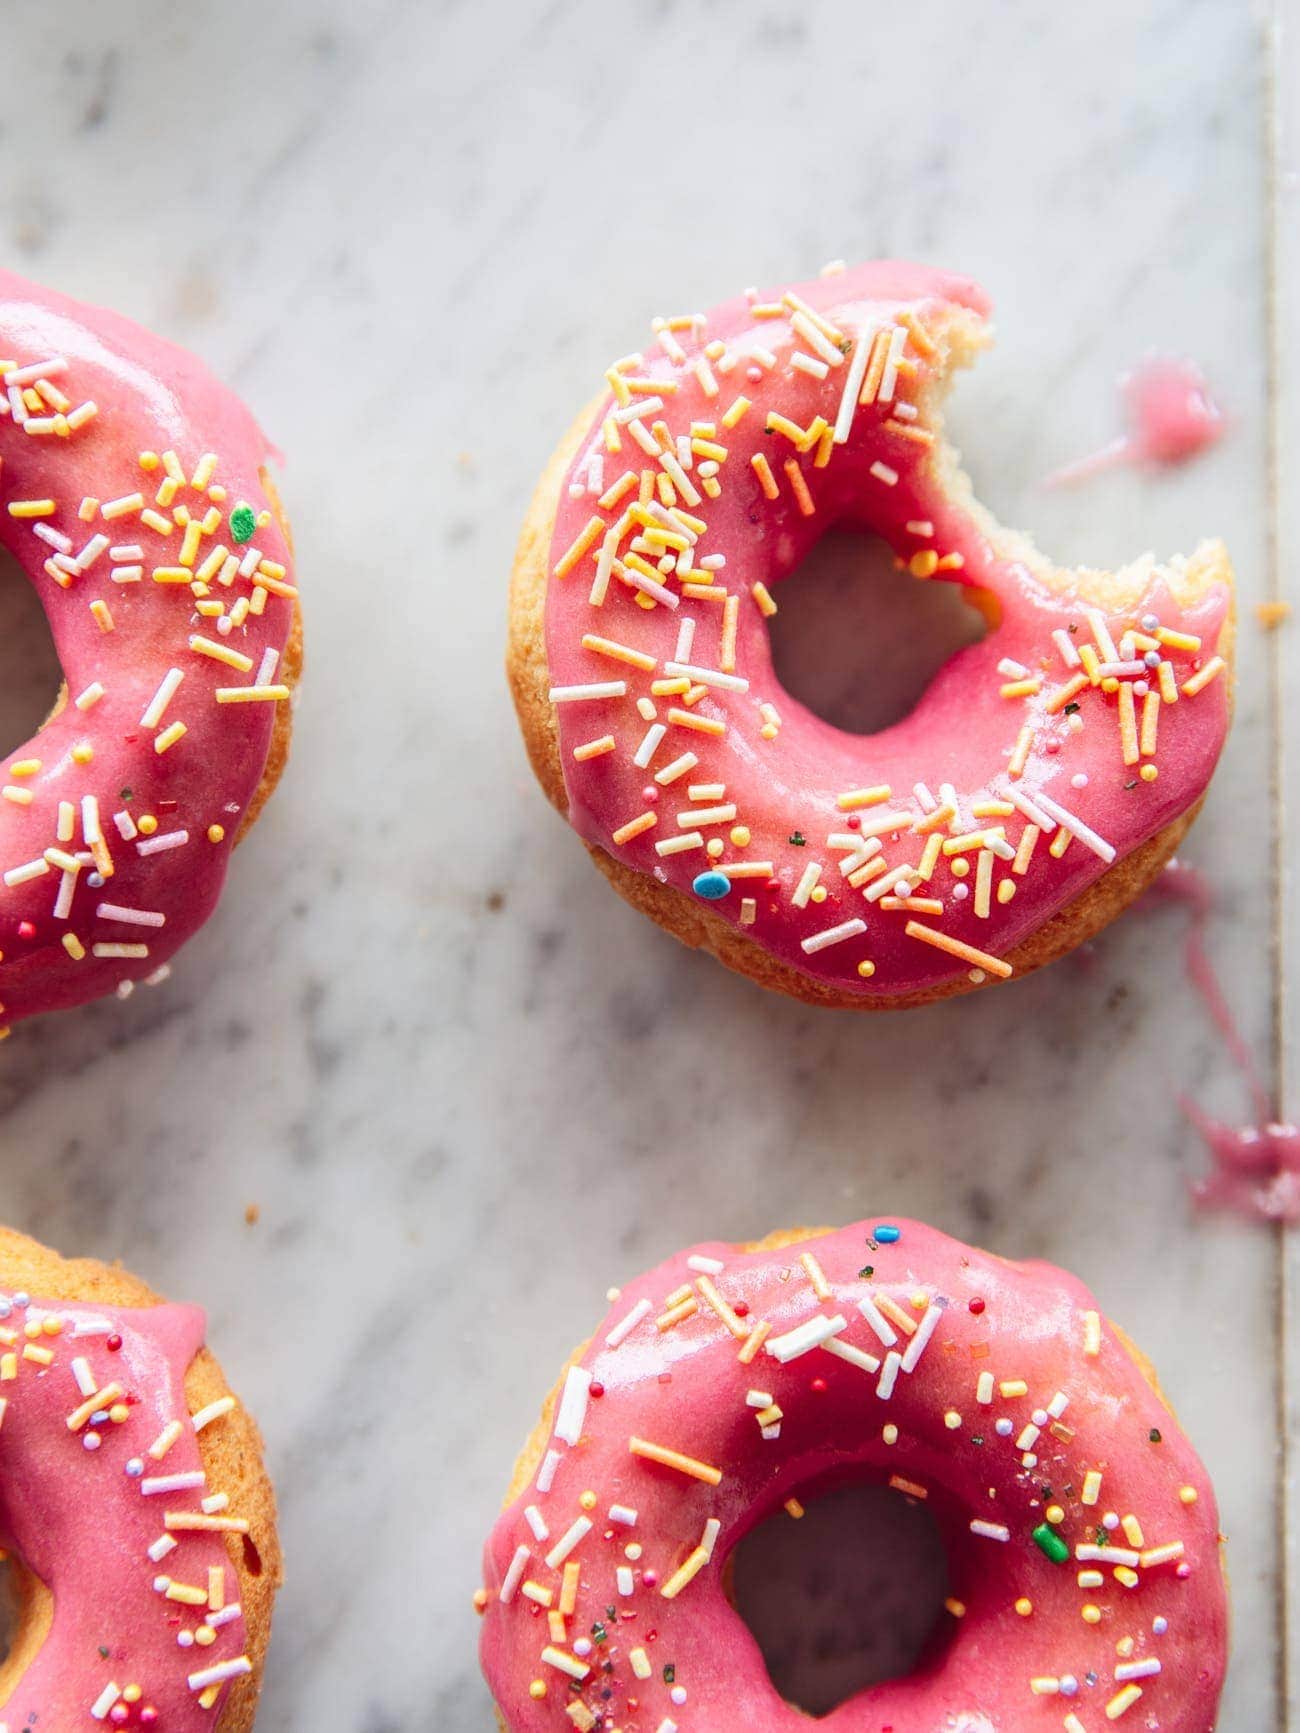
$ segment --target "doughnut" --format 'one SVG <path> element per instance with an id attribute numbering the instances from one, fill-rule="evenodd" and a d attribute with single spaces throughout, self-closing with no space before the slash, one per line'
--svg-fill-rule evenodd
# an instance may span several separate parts
<path id="1" fill-rule="evenodd" d="M 192 356 L 111 312 L 89 308 L 0 270 L 0 540 L 32 583 L 44 608 L 65 680 L 54 710 L 39 731 L 0 765 L 0 1025 L 156 981 L 179 946 L 205 922 L 216 904 L 233 844 L 250 826 L 284 767 L 290 735 L 289 699 L 301 665 L 301 641 L 289 533 L 266 467 L 268 445 L 248 410 Z"/>
<path id="2" fill-rule="evenodd" d="M 0 1672 L 0 1726 L 11 1728 L 156 1728 L 159 1733 L 243 1733 L 253 1726 L 273 1603 L 281 1572 L 273 1493 L 262 1462 L 258 1429 L 232 1397 L 221 1368 L 204 1345 L 204 1316 L 196 1307 L 165 1303 L 134 1275 L 91 1259 L 69 1260 L 13 1230 L 0 1230 L 0 1540 L 10 1555 L 19 1608 L 17 1631 Z"/>
<path id="3" fill-rule="evenodd" d="M 809 1724 L 773 1687 L 754 1639 L 728 1600 L 728 1559 L 740 1538 L 766 1518 L 798 1517 L 820 1493 L 848 1481 L 876 1482 L 929 1509 L 947 1546 L 949 1591 L 941 1633 L 913 1673 L 869 1687 L 840 1706 L 827 1724 L 848 1733 L 1020 1733 L 1161 1727 L 1164 1733 L 1209 1733 L 1225 1668 L 1227 1609 L 1214 1495 L 1204 1470 L 1159 1393 L 1152 1370 L 1075 1277 L 1042 1262 L 1013 1263 L 898 1218 L 830 1231 L 784 1231 L 754 1245 L 700 1244 L 623 1287 L 594 1338 L 570 1360 L 517 1464 L 508 1503 L 485 1548 L 481 1661 L 504 1728 L 700 1733 L 725 1727 L 772 1733 Z"/>
<path id="4" fill-rule="evenodd" d="M 655 319 L 647 351 L 619 359 L 550 460 L 525 521 L 512 576 L 507 670 L 534 772 L 617 890 L 672 933 L 762 984 L 811 1002 L 865 1008 L 916 1004 L 1031 971 L 1094 934 L 1153 879 L 1195 815 L 1229 727 L 1234 619 L 1231 564 L 1217 541 L 1161 565 L 1149 555 L 1116 572 L 1058 568 L 982 509 L 945 438 L 938 405 L 953 372 L 989 342 L 988 301 L 969 279 L 885 261 L 772 292 L 751 291 L 707 313 Z M 829 528 L 848 528 L 883 538 L 907 574 L 958 584 L 992 629 L 943 665 L 909 716 L 870 736 L 854 736 L 827 725 L 777 685 L 767 632 L 785 578 Z"/>

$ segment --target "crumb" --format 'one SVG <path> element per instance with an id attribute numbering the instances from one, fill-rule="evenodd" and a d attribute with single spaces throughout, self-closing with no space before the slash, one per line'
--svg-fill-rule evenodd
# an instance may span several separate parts
<path id="1" fill-rule="evenodd" d="M 246 1224 L 251 1227 L 257 1224 L 260 1218 L 260 1204 L 250 1202 L 244 1208 L 244 1219 Z"/>
<path id="2" fill-rule="evenodd" d="M 1291 604 L 1285 601 L 1271 601 L 1256 605 L 1255 612 L 1260 625 L 1264 631 L 1272 631 L 1290 617 L 1292 609 Z"/>

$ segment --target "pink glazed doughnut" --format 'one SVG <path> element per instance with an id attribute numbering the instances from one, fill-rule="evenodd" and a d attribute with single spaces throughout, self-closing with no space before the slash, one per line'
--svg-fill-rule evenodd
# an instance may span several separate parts
<path id="1" fill-rule="evenodd" d="M 39 733 L 0 764 L 0 1024 L 151 982 L 216 905 L 233 844 L 275 784 L 289 748 L 289 698 L 301 661 L 289 536 L 265 467 L 268 445 L 247 409 L 192 356 L 110 312 L 88 308 L 0 270 L 0 541 L 34 584 L 50 625 L 66 682 L 57 707 Z"/>
<path id="2" fill-rule="evenodd" d="M 1040 966 L 1095 932 L 1154 878 L 1196 812 L 1225 738 L 1231 704 L 1232 573 L 1221 544 L 1159 566 L 1149 556 L 1116 573 L 1057 568 L 981 509 L 943 436 L 938 404 L 952 372 L 988 342 L 987 300 L 970 280 L 911 265 L 879 262 L 780 291 L 750 292 L 706 314 L 655 320 L 650 348 L 609 368 L 605 396 L 581 415 L 540 482 L 515 561 L 508 668 L 534 771 L 619 891 L 663 926 L 763 984 L 814 1002 L 862 1008 L 916 1004 Z M 826 529 L 845 526 L 882 536 L 915 578 L 959 583 L 994 628 L 942 668 L 910 716 L 874 736 L 854 737 L 825 724 L 776 685 L 766 627 L 787 576 Z"/>
<path id="3" fill-rule="evenodd" d="M 508 1504 L 485 1547 L 481 1660 L 508 1733 L 717 1733 L 721 1728 L 795 1733 L 810 1723 L 776 1693 L 754 1640 L 727 1597 L 727 1557 L 754 1525 L 848 1480 L 875 1480 L 930 1508 L 948 1546 L 947 1627 L 912 1673 L 863 1690 L 817 1723 L 829 1733 L 1097 1733 L 1104 1727 L 1210 1733 L 1227 1660 L 1227 1605 L 1215 1501 L 1206 1473 L 1160 1396 L 1150 1369 L 1077 1279 L 1045 1263 L 1012 1263 L 899 1219 L 823 1233 L 783 1232 L 756 1246 L 698 1245 L 624 1287 L 594 1338 L 571 1360 L 517 1466 Z"/>
<path id="4" fill-rule="evenodd" d="M 204 1317 L 196 1307 L 163 1303 L 138 1277 L 92 1259 L 70 1260 L 12 1230 L 0 1227 L 0 1542 L 11 1557 L 19 1612 L 17 1632 L 0 1668 L 0 1727 L 60 1733 L 96 1727 L 174 1733 L 246 1733 L 253 1725 L 280 1566 L 274 1499 L 255 1424 L 238 1403 L 204 1340 Z"/>

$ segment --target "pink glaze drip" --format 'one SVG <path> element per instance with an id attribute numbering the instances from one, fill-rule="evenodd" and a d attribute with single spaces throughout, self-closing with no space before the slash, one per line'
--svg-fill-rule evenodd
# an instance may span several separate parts
<path id="1" fill-rule="evenodd" d="M 1138 1721 L 1174 1733 L 1210 1733 L 1226 1659 L 1226 1609 L 1213 1490 L 1191 1446 L 1107 1323 L 1079 1280 L 1045 1263 L 1009 1263 L 906 1220 L 892 1245 L 868 1222 L 780 1251 L 747 1253 L 719 1242 L 692 1247 L 624 1288 L 570 1377 L 541 1469 L 498 1521 L 485 1550 L 482 1666 L 510 1733 L 611 1725 L 639 1733 L 716 1733 L 721 1727 L 795 1733 L 808 1723 L 774 1691 L 753 1638 L 726 1599 L 725 1561 L 741 1537 L 784 1505 L 850 1479 L 891 1483 L 900 1496 L 925 1497 L 947 1544 L 951 1593 L 965 1610 L 915 1672 L 857 1693 L 818 1724 L 832 1733 L 933 1733 L 938 1727 L 1008 1733 L 1057 1728 L 1072 1709 L 1087 1727 L 1106 1725 L 1105 1707 L 1133 1681 L 1142 1691 Z M 876 1371 L 817 1348 L 782 1363 L 766 1346 L 817 1317 L 848 1320 L 833 1340 L 883 1363 Z M 565 1564 L 577 1561 L 576 1603 L 555 1648 L 580 1679 L 555 1667 L 546 1614 L 525 1583 L 560 1602 Z M 770 1322 L 766 1345 L 745 1365 L 738 1336 L 701 1291 L 700 1256 L 742 1331 Z M 630 1451 L 632 1437 L 670 1448 L 722 1474 L 716 1486 Z M 671 1600 L 665 1589 L 717 1521 L 711 1556 Z M 1054 1563 L 1033 1539 L 1054 1502 L 1063 1515 L 1048 1527 L 1072 1555 Z M 670 1295 L 690 1283 L 698 1308 L 678 1323 L 657 1328 Z M 749 1392 L 770 1396 L 780 1410 L 779 1436 L 763 1438 Z M 1075 1553 L 1101 1538 L 1127 1555 L 1094 1561 Z M 919 1358 L 904 1372 L 884 1358 L 921 1342 Z M 973 1519 L 1008 1531 L 1006 1540 L 971 1530 Z M 1111 1567 L 1134 1568 L 1136 1583 L 1124 1588 Z M 1031 1680 L 1056 1679 L 1060 1692 L 1034 1692 Z M 819 1302 L 809 1252 L 830 1293 Z M 859 1308 L 872 1304 L 889 1343 Z M 596 1720 L 565 1713 L 576 1697 Z M 1089 1602 L 1103 1610 L 1095 1625 L 1080 1616 Z M 1097 1584 L 1076 1582 L 1086 1568 L 1102 1573 Z M 1032 1618 L 1014 1610 L 1020 1596 L 1033 1602 Z M 638 1674 L 637 1649 L 648 1656 L 649 1676 Z M 905 1336 L 889 1302 L 913 1323 Z"/>
<path id="2" fill-rule="evenodd" d="M 152 975 L 213 912 L 235 835 L 265 765 L 274 721 L 275 702 L 218 703 L 216 690 L 254 685 L 267 659 L 283 652 L 292 621 L 292 560 L 266 497 L 258 472 L 269 449 L 250 413 L 194 357 L 111 312 L 85 307 L 0 270 L 0 357 L 22 369 L 53 357 L 67 363 L 49 382 L 74 407 L 91 401 L 99 413 L 67 436 L 32 437 L 17 422 L 8 396 L 0 420 L 0 541 L 29 576 L 45 609 L 70 693 L 67 706 L 4 762 L 1 779 L 31 801 L 0 803 L 0 874 L 45 861 L 45 873 L 0 884 L 0 1022 L 84 1002 Z M 243 560 L 253 549 L 284 574 L 233 575 L 220 561 L 206 588 L 230 613 L 270 579 L 265 608 L 223 636 L 215 618 L 201 616 L 190 583 L 154 580 L 154 571 L 200 570 L 219 544 Z M 155 499 L 167 469 L 141 467 L 141 453 L 175 453 L 186 482 L 169 502 Z M 106 518 L 98 506 L 79 513 L 84 498 L 110 506 L 135 494 L 173 525 L 166 535 L 142 521 L 140 506 Z M 99 885 L 84 813 L 87 799 L 96 805 L 113 872 Z M 188 561 L 175 508 L 218 519 Z M 172 668 L 184 676 L 158 722 L 142 721 Z M 85 856 L 69 899 L 61 866 L 45 859 L 48 849 Z M 259 518 L 252 541 L 237 543 L 229 519 L 242 502 Z M 195 635 L 248 660 L 232 667 L 191 647 Z M 12 515 L 14 503 L 53 500 L 55 511 L 36 518 Z M 189 486 L 205 453 L 218 459 L 205 487 Z M 56 577 L 58 556 L 77 562 L 85 553 L 86 569 Z M 175 721 L 187 730 L 161 753 L 155 747 Z M 158 822 L 154 836 L 135 835 L 135 821 L 148 814 Z M 60 825 L 60 802 L 76 810 L 68 835 Z M 104 694 L 80 709 L 73 701 L 98 686 Z M 140 547 L 140 560 L 114 558 L 113 549 Z M 92 602 L 107 606 L 110 631 L 91 612 Z M 95 946 L 144 946 L 123 957 Z M 15 775 L 24 760 L 40 760 L 36 774 Z M 71 545 L 70 555 L 38 533 L 38 528 Z M 94 757 L 80 764 L 73 751 L 89 745 Z M 225 487 L 224 501 L 211 501 L 206 487 Z M 111 911 L 144 912 L 144 924 Z M 135 569 L 135 581 L 113 580 Z"/>
<path id="3" fill-rule="evenodd" d="M 0 1385 L 6 1403 L 0 1435 L 0 1540 L 52 1591 L 54 1620 L 41 1648 L 0 1708 L 0 1721 L 12 1728 L 156 1727 L 158 1733 L 182 1733 L 220 1726 L 220 1702 L 202 1709 L 187 1676 L 245 1657 L 246 1631 L 241 1613 L 220 1620 L 211 1646 L 180 1646 L 177 1636 L 197 1630 L 207 1613 L 167 1597 L 155 1584 L 160 1578 L 208 1588 L 210 1568 L 223 1571 L 225 1603 L 238 1608 L 238 1581 L 219 1533 L 176 1530 L 177 1548 L 155 1563 L 147 1551 L 163 1535 L 168 1512 L 200 1513 L 201 1499 L 222 1489 L 208 1486 L 146 1493 L 150 1478 L 203 1472 L 184 1392 L 185 1372 L 204 1339 L 204 1314 L 194 1307 L 167 1305 L 144 1309 L 74 1305 L 37 1299 L 15 1308 L 3 1327 L 15 1332 L 16 1376 Z M 69 1419 L 86 1401 L 73 1366 L 82 1358 L 96 1390 L 120 1383 L 129 1418 L 69 1427 Z M 160 1461 L 150 1456 L 149 1449 L 174 1419 L 184 1428 Z M 61 1321 L 61 1334 L 25 1337 L 24 1325 L 50 1316 Z M 24 1344 L 52 1353 L 48 1367 L 23 1357 Z M 121 1339 L 120 1350 L 109 1348 L 104 1323 Z M 141 1690 L 132 1704 L 119 1695 L 133 1685 Z M 117 1704 L 128 1712 L 124 1721 L 110 1718 Z M 127 1462 L 143 1464 L 142 1474 L 128 1474 Z"/>
<path id="4" fill-rule="evenodd" d="M 1118 645 L 1144 619 L 1200 639 L 1197 650 L 1162 653 L 1179 690 L 1211 661 L 1231 600 L 1221 584 L 1184 612 L 1155 577 L 1132 614 L 1088 617 L 1086 595 L 1055 595 L 1026 563 L 998 560 L 974 517 L 938 481 L 926 446 L 901 431 L 895 404 L 917 397 L 937 365 L 909 333 L 893 402 L 858 407 L 846 443 L 830 446 L 824 468 L 779 431 L 763 432 L 771 410 L 807 429 L 818 414 L 835 423 L 853 352 L 822 381 L 794 369 L 791 353 L 810 348 L 785 319 L 756 319 L 742 297 L 711 311 L 702 327 L 675 332 L 684 362 L 650 347 L 634 372 L 658 387 L 678 387 L 651 416 L 679 436 L 704 419 L 727 450 L 721 495 L 686 507 L 708 525 L 687 560 L 726 559 L 713 584 L 739 600 L 732 686 L 714 682 L 690 714 L 727 729 L 724 737 L 694 731 L 673 714 L 683 700 L 649 692 L 674 664 L 684 621 L 695 622 L 688 665 L 716 671 L 725 660 L 721 604 L 684 592 L 688 579 L 675 571 L 659 578 L 672 597 L 646 612 L 616 574 L 598 606 L 600 539 L 547 588 L 546 649 L 554 689 L 623 682 L 621 695 L 556 702 L 571 823 L 588 842 L 690 896 L 698 876 L 717 866 L 730 888 L 711 908 L 802 974 L 868 995 L 897 996 L 961 979 L 973 966 L 906 931 L 913 919 L 997 962 L 1122 858 L 1178 816 L 1204 790 L 1225 738 L 1228 684 L 1220 678 L 1160 709 L 1158 749 L 1137 761 L 1122 750 L 1118 692 L 1087 684 L 1066 704 L 1061 692 L 1076 676 L 1075 645 L 1093 644 L 1098 626 Z M 777 686 L 756 582 L 775 593 L 825 529 L 845 526 L 884 536 L 904 563 L 979 591 L 998 624 L 945 665 L 908 718 L 868 738 L 849 737 L 816 718 Z M 850 885 L 840 863 L 853 859 L 840 837 L 877 828 L 886 868 L 922 868 L 928 800 L 941 804 L 951 784 L 958 812 L 944 833 L 1002 826 L 1002 847 L 1017 853 L 1031 820 L 1023 808 L 984 819 L 972 809 L 993 799 L 1047 797 L 1101 842 L 1098 848 L 1077 834 L 1059 859 L 1050 851 L 1050 814 L 1025 865 L 996 855 L 987 876 L 991 906 L 983 913 L 975 852 L 963 883 L 945 855 L 913 892 L 943 905 L 923 912 L 875 900 L 871 879 Z M 910 265 L 882 263 L 796 287 L 801 301 L 858 345 L 912 317 L 939 340 L 952 319 L 982 320 L 988 305 L 972 282 Z M 597 498 L 625 471 L 654 467 L 624 421 L 617 455 L 608 453 L 603 429 L 610 398 L 582 442 L 559 500 L 551 563 L 559 566 L 592 517 L 615 526 L 635 493 L 601 509 Z M 659 846 L 692 834 L 692 811 L 734 808 L 735 819 L 708 817 L 691 852 L 662 852 Z M 649 672 L 583 645 L 588 633 L 654 659 Z M 795 890 L 813 862 L 827 898 L 794 905 Z M 749 459 L 767 457 L 780 495 L 769 501 Z M 711 343 L 723 343 L 709 396 L 698 370 Z M 864 788 L 889 790 L 874 803 L 846 811 L 840 796 Z M 785 465 L 795 461 L 815 513 L 803 512 Z M 722 424 L 729 405 L 744 393 L 754 404 L 730 430 Z M 1140 714 L 1151 679 L 1122 674 Z M 579 762 L 574 750 L 609 735 L 616 747 Z M 656 779 L 689 751 L 699 763 L 669 782 Z M 860 920 L 847 938 L 813 950 L 822 934 Z M 1032 689 L 1004 695 L 1015 667 Z M 716 864 L 702 846 L 714 838 L 724 845 Z M 781 723 L 773 734 L 763 704 L 774 704 Z M 718 801 L 689 789 L 722 784 Z M 616 841 L 637 820 L 649 827 Z"/>
<path id="5" fill-rule="evenodd" d="M 1048 486 L 1084 480 L 1104 470 L 1123 463 L 1162 467 L 1178 466 L 1217 443 L 1224 436 L 1225 420 L 1200 369 L 1191 360 L 1153 355 L 1142 362 L 1119 382 L 1130 431 L 1096 452 L 1060 468 L 1047 477 Z"/>
<path id="6" fill-rule="evenodd" d="M 1193 1183 L 1193 1197 L 1205 1207 L 1230 1208 L 1252 1220 L 1292 1222 L 1300 1219 L 1300 1128 L 1274 1119 L 1274 1105 L 1230 1007 L 1204 943 L 1213 894 L 1203 873 L 1174 859 L 1151 889 L 1152 898 L 1181 900 L 1191 911 L 1185 962 L 1191 980 L 1212 1014 L 1229 1055 L 1249 1086 L 1258 1123 L 1239 1129 L 1211 1118 L 1186 1096 L 1181 1098 L 1182 1109 L 1203 1138 L 1215 1164 L 1209 1175 Z"/>

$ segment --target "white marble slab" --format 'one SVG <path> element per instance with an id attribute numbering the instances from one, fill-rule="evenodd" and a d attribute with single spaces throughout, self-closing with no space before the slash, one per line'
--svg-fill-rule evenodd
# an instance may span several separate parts
<path id="1" fill-rule="evenodd" d="M 1247 8 L 1117 0 L 1081 7 L 626 5 L 225 0 L 219 9 L 70 0 L 0 13 L 9 67 L 0 144 L 0 243 L 12 267 L 124 309 L 198 348 L 248 396 L 291 459 L 283 485 L 298 530 L 310 657 L 291 775 L 239 860 L 223 907 L 164 990 L 22 1031 L 0 1053 L 3 1215 L 66 1249 L 122 1257 L 165 1289 L 208 1304 L 213 1342 L 263 1423 L 280 1490 L 290 1577 L 280 1603 L 262 1725 L 383 1732 L 491 1725 L 469 1605 L 480 1542 L 551 1369 L 595 1321 L 606 1286 L 691 1238 L 887 1211 L 919 1215 L 1009 1255 L 1045 1255 L 1077 1269 L 1151 1353 L 1219 1485 L 1232 1567 L 1236 1643 L 1221 1727 L 1280 1725 L 1279 1239 L 1190 1210 L 1186 1184 L 1203 1162 L 1176 1104 L 1182 1090 L 1229 1116 L 1246 1111 L 1238 1081 L 1183 974 L 1179 910 L 1124 918 L 1085 957 L 978 999 L 881 1019 L 837 1018 L 768 998 L 679 948 L 612 897 L 531 783 L 500 677 L 505 575 L 533 476 L 576 406 L 657 311 L 812 271 L 834 255 L 911 254 L 979 275 L 999 304 L 1000 346 L 960 389 L 952 419 L 984 498 L 1060 557 L 1106 563 L 1224 533 L 1237 557 L 1244 594 L 1239 713 L 1224 767 L 1187 851 L 1218 890 L 1211 945 L 1249 1041 L 1265 1057 L 1279 988 L 1269 885 L 1273 691 L 1293 638 L 1263 639 L 1248 605 L 1290 576 L 1268 553 L 1265 43 Z M 1192 353 L 1234 415 L 1232 438 L 1191 471 L 1161 480 L 1120 473 L 1077 493 L 1041 491 L 1043 471 L 1113 432 L 1115 373 L 1153 345 Z M 666 80 L 663 116 L 642 133 L 615 120 L 645 54 Z M 1296 301 L 1293 179 L 1276 223 Z M 1284 460 L 1300 461 L 1293 331 Z"/>

